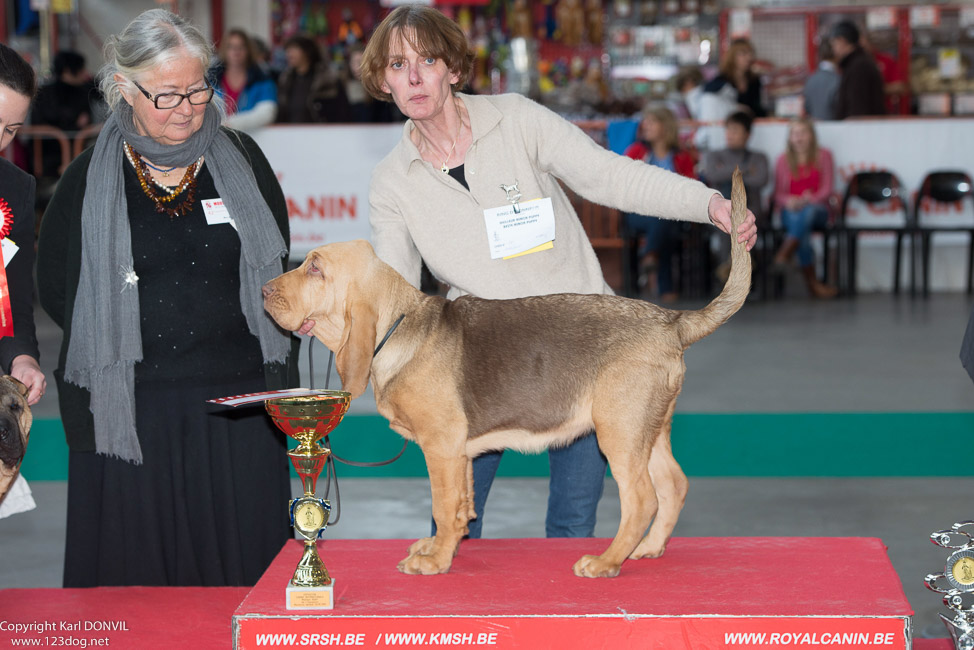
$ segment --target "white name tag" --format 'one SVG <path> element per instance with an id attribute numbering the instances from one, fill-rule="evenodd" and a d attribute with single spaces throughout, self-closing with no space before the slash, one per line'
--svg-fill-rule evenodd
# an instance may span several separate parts
<path id="1" fill-rule="evenodd" d="M 553 241 L 555 237 L 555 222 L 551 198 L 543 198 L 517 204 L 517 211 L 514 205 L 507 205 L 497 208 L 484 210 L 485 221 L 490 247 L 491 260 L 521 254 Z"/>
<path id="2" fill-rule="evenodd" d="M 206 220 L 208 225 L 215 225 L 227 223 L 236 229 L 236 226 L 221 198 L 216 198 L 212 199 L 203 199 L 202 204 Z"/>
<path id="3" fill-rule="evenodd" d="M 2 252 L 4 267 L 8 266 L 13 256 L 18 252 L 19 248 L 13 241 L 8 238 L 0 239 L 0 248 Z"/>

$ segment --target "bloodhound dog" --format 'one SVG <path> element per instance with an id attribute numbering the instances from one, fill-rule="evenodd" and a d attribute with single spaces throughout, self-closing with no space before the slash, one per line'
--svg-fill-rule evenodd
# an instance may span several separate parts
<path id="1" fill-rule="evenodd" d="M 0 376 L 0 503 L 15 480 L 26 450 L 32 421 L 32 414 L 27 401 L 28 389 L 22 382 L 8 375 Z"/>
<path id="2" fill-rule="evenodd" d="M 410 574 L 436 574 L 448 571 L 474 513 L 471 459 L 486 451 L 507 448 L 536 453 L 552 445 L 563 445 L 593 430 L 620 489 L 621 521 L 616 537 L 601 555 L 585 555 L 573 565 L 576 576 L 616 577 L 624 560 L 661 556 L 684 504 L 688 483 L 670 448 L 670 425 L 685 370 L 683 355 L 689 345 L 713 332 L 742 306 L 750 287 L 750 258 L 745 246 L 732 236 L 732 270 L 723 291 L 708 306 L 696 311 L 667 310 L 647 302 L 608 295 L 559 294 L 507 300 L 488 300 L 465 296 L 452 301 L 423 294 L 375 255 L 370 243 L 361 240 L 324 245 L 310 252 L 300 266 L 263 286 L 265 308 L 283 329 L 297 331 L 307 319 L 315 322 L 312 333 L 338 356 L 336 363 L 344 389 L 357 398 L 372 380 L 378 411 L 389 420 L 392 429 L 421 447 L 430 476 L 436 535 L 413 543 L 398 570 Z M 743 185 L 736 175 L 732 203 L 734 233 L 746 214 Z M 402 315 L 401 322 L 377 355 L 373 351 Z"/>

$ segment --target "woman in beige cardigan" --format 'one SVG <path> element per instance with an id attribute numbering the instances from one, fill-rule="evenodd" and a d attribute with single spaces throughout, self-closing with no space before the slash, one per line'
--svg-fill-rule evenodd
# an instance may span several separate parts
<path id="1" fill-rule="evenodd" d="M 400 143 L 374 170 L 370 192 L 371 239 L 379 256 L 417 287 L 423 260 L 437 278 L 450 286 L 448 298 L 466 294 L 498 299 L 557 293 L 610 293 L 591 245 L 558 180 L 589 200 L 630 212 L 715 224 L 727 233 L 730 229 L 730 202 L 702 184 L 606 151 L 573 125 L 521 95 L 471 96 L 457 93 L 471 70 L 473 55 L 459 26 L 436 10 L 425 6 L 400 6 L 381 22 L 365 50 L 361 77 L 366 90 L 377 99 L 394 102 L 408 118 Z M 546 532 L 548 537 L 591 536 L 606 468 L 594 435 L 586 435 L 567 447 L 549 450 L 551 475 Z M 478 517 L 469 524 L 470 537 L 480 537 L 485 502 L 501 456 L 497 451 L 474 459 L 475 509 Z M 757 235 L 751 214 L 738 235 L 751 248 Z M 519 217 L 531 224 L 519 230 Z"/>

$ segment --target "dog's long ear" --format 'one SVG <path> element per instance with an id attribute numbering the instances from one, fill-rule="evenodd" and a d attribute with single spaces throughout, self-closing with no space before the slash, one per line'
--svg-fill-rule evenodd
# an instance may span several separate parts
<path id="1" fill-rule="evenodd" d="M 336 355 L 336 367 L 342 380 L 343 390 L 350 392 L 353 400 L 364 392 L 368 384 L 376 336 L 376 314 L 372 307 L 362 301 L 357 301 L 346 307 L 344 317 L 344 328 L 340 345 Z"/>

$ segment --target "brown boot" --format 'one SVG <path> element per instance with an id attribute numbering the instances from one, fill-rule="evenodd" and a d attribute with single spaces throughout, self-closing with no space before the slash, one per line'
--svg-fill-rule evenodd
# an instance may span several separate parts
<path id="1" fill-rule="evenodd" d="M 788 264 L 799 245 L 799 239 L 792 237 L 787 237 L 775 255 L 772 264 L 772 271 L 779 274 L 783 274 L 787 269 Z"/>
<path id="2" fill-rule="evenodd" d="M 833 298 L 837 295 L 838 291 L 835 287 L 821 283 L 816 277 L 814 264 L 802 267 L 802 272 L 806 282 L 810 295 L 815 298 L 820 299 L 829 299 Z"/>
<path id="3" fill-rule="evenodd" d="M 797 238 L 788 236 L 784 241 L 775 256 L 774 262 L 782 264 L 787 263 L 798 248 L 800 243 Z"/>

